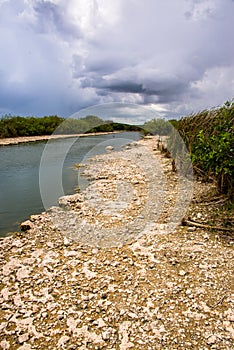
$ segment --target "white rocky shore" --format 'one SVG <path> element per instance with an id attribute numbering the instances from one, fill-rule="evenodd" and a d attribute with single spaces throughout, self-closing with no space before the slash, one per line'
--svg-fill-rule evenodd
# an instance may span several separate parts
<path id="1" fill-rule="evenodd" d="M 71 138 L 78 137 L 84 137 L 100 135 L 104 134 L 108 134 L 111 132 L 100 132 L 98 133 L 76 134 L 54 134 L 50 135 L 32 136 L 24 136 L 9 138 L 0 138 L 0 146 L 16 145 L 16 144 L 33 142 L 50 140 L 55 139 Z M 113 133 L 119 133 L 115 131 L 114 131 Z"/>
<path id="2" fill-rule="evenodd" d="M 180 215 L 186 210 L 189 215 L 201 220 L 206 218 L 210 207 L 197 204 L 205 188 L 204 184 L 195 181 L 193 200 L 190 206 L 185 193 L 192 188 L 186 180 L 180 181 L 176 173 L 172 172 L 170 159 L 164 158 L 156 149 L 156 139 L 140 140 L 121 152 L 109 152 L 84 166 L 84 173 L 93 180 L 88 188 L 80 193 L 61 198 L 59 207 L 55 207 L 40 215 L 33 216 L 22 226 L 25 231 L 1 240 L 0 349 L 18 349 L 22 350 L 37 349 L 153 349 L 171 350 L 178 349 L 195 349 L 202 350 L 215 349 L 232 350 L 234 342 L 233 239 L 224 239 L 221 233 L 200 228 L 176 225 Z M 179 184 L 185 185 L 179 191 Z"/>

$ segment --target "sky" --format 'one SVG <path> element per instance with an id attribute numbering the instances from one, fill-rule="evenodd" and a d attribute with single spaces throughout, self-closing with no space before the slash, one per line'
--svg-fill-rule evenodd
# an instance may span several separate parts
<path id="1" fill-rule="evenodd" d="M 121 119 L 127 121 L 142 121 L 144 112 L 134 116 L 135 107 L 150 112 L 150 116 L 169 118 L 176 118 L 220 105 L 234 97 L 234 0 L 228 0 L 53 0 L 49 1 L 37 0 L 0 0 L 0 116 L 7 114 L 29 116 L 58 115 L 62 117 L 68 117 L 81 110 L 90 107 L 95 113 L 95 105 L 99 106 L 96 111 L 107 110 L 109 106 L 115 106 L 116 112 L 121 105 L 126 107 Z"/>

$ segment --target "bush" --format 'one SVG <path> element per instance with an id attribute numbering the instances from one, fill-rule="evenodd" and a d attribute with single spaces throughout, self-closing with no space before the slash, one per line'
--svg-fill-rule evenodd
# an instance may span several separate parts
<path id="1" fill-rule="evenodd" d="M 234 186 L 234 117 L 234 101 L 230 102 L 228 101 L 221 107 L 208 111 L 207 110 L 191 116 L 181 119 L 178 123 L 178 130 L 186 145 L 190 153 L 195 173 L 207 181 L 210 177 L 215 180 L 220 193 L 228 194 L 229 196 L 233 198 Z"/>
<path id="2" fill-rule="evenodd" d="M 146 131 L 153 135 L 156 135 L 165 136 L 170 134 L 173 128 L 171 123 L 168 121 L 162 118 L 158 118 L 160 119 L 153 119 L 145 123 L 144 126 L 143 126 Z"/>

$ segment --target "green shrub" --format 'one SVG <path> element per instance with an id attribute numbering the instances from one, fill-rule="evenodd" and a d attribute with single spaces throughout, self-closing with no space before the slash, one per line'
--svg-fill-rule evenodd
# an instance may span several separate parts
<path id="1" fill-rule="evenodd" d="M 145 130 L 153 135 L 165 136 L 170 134 L 173 128 L 171 123 L 168 121 L 162 118 L 157 118 L 159 119 L 153 119 L 145 123 L 143 127 L 144 127 L 144 131 Z"/>
<path id="2" fill-rule="evenodd" d="M 214 179 L 220 192 L 228 195 L 233 198 L 234 186 L 234 101 L 230 102 L 228 101 L 221 107 L 208 111 L 203 111 L 195 115 L 192 115 L 181 119 L 178 123 L 178 130 L 186 145 L 190 153 L 195 173 L 207 181 L 210 178 Z"/>

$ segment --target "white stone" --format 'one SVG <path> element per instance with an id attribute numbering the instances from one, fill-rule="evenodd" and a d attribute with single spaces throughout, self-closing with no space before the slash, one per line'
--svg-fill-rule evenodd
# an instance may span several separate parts
<path id="1" fill-rule="evenodd" d="M 19 350 L 31 350 L 32 348 L 30 344 L 23 344 L 22 346 L 17 349 Z"/>
<path id="2" fill-rule="evenodd" d="M 207 344 L 211 345 L 214 344 L 215 344 L 215 343 L 217 339 L 218 338 L 214 335 L 210 336 L 207 340 Z"/>
<path id="3" fill-rule="evenodd" d="M 69 341 L 70 337 L 68 336 L 62 336 L 59 340 L 57 344 L 58 347 L 62 347 Z"/>
<path id="4" fill-rule="evenodd" d="M 29 339 L 29 335 L 30 334 L 26 333 L 21 335 L 18 337 L 18 340 L 20 344 L 25 342 Z"/>
<path id="5" fill-rule="evenodd" d="M 3 339 L 0 343 L 0 347 L 4 350 L 10 349 L 10 343 L 8 341 L 4 340 Z"/>
<path id="6" fill-rule="evenodd" d="M 185 276 L 186 274 L 187 273 L 183 270 L 180 270 L 179 273 L 180 276 Z"/>
<path id="7" fill-rule="evenodd" d="M 108 147 L 107 145 L 105 149 L 108 151 L 111 151 L 115 148 L 113 146 L 109 145 Z"/>

